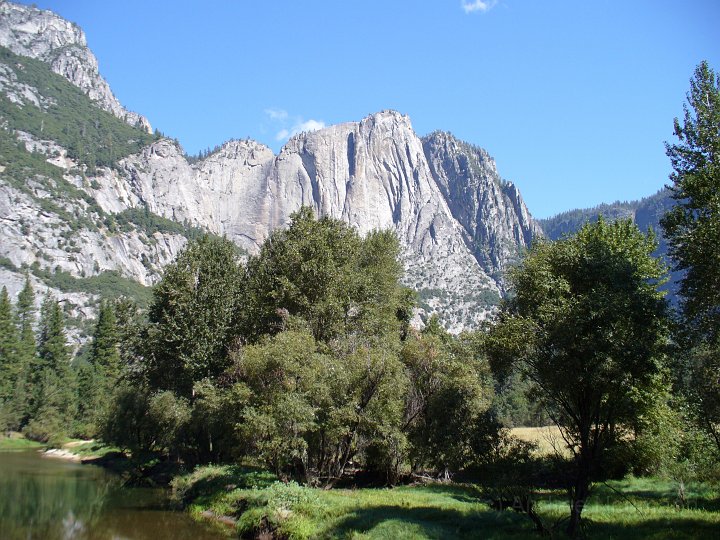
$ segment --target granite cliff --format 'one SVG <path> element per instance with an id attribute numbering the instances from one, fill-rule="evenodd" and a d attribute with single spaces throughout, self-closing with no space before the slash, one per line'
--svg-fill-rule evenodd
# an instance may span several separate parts
<path id="1" fill-rule="evenodd" d="M 284 226 L 300 206 L 311 206 L 317 214 L 343 219 L 362 233 L 378 228 L 395 230 L 401 242 L 406 284 L 419 292 L 422 317 L 437 310 L 448 328 L 455 331 L 474 326 L 487 315 L 505 292 L 503 272 L 541 231 L 531 217 L 516 187 L 499 176 L 494 161 L 485 151 L 439 131 L 420 139 L 407 116 L 391 110 L 372 114 L 358 122 L 345 123 L 293 136 L 276 156 L 268 147 L 251 140 L 229 141 L 202 160 L 189 160 L 175 140 L 147 135 L 147 121 L 121 107 L 100 75 L 81 29 L 49 12 L 5 2 L 0 3 L 0 45 L 5 51 L 0 59 L 0 142 L 7 151 L 0 159 L 0 282 L 15 292 L 28 270 L 39 287 L 50 286 L 59 294 L 81 294 L 69 303 L 92 305 L 97 291 L 87 284 L 109 278 L 149 286 L 160 278 L 163 266 L 179 252 L 188 237 L 200 230 L 226 236 L 252 255 L 275 228 Z M 74 133 L 62 122 L 81 123 Z M 69 98 L 75 100 L 70 110 L 64 109 Z"/>
<path id="2" fill-rule="evenodd" d="M 77 25 L 62 18 L 50 11 L 4 1 L 0 1 L 0 45 L 20 55 L 40 60 L 48 64 L 52 71 L 62 76 L 79 88 L 98 106 L 130 124 L 151 132 L 151 127 L 147 119 L 136 113 L 128 111 L 121 105 L 112 92 L 108 84 L 99 73 L 97 59 L 87 46 L 85 34 Z"/>

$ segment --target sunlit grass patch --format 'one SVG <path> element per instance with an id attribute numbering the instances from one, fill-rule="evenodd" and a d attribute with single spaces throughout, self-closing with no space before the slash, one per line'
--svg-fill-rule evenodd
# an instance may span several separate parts
<path id="1" fill-rule="evenodd" d="M 17 432 L 10 432 L 6 434 L 0 434 L 0 450 L 20 450 L 36 448 L 41 448 L 45 446 L 41 443 L 27 439 L 21 434 Z"/>
<path id="2" fill-rule="evenodd" d="M 558 455 L 569 457 L 570 453 L 565 443 L 557 426 L 545 426 L 541 427 L 517 427 L 510 429 L 510 434 L 523 441 L 533 443 L 537 445 L 536 455 L 541 457 L 551 455 L 560 454 Z"/>
<path id="3" fill-rule="evenodd" d="M 237 521 L 237 533 L 243 537 L 264 534 L 295 539 L 314 538 L 370 539 L 439 538 L 445 539 L 482 538 L 512 539 L 517 538 L 539 538 L 530 520 L 524 515 L 511 510 L 497 511 L 490 508 L 482 490 L 476 485 L 438 483 L 390 488 L 375 488 L 323 490 L 277 481 L 267 472 L 240 466 L 203 466 L 173 482 L 177 497 L 185 501 L 195 516 L 228 516 Z M 717 489 L 705 484 L 685 485 L 687 508 L 676 505 L 678 484 L 667 480 L 630 477 L 624 480 L 595 485 L 592 496 L 583 513 L 587 538 L 608 538 L 629 539 L 642 538 L 675 539 L 714 537 L 715 531 L 720 530 Z M 544 490 L 537 495 L 537 510 L 544 523 L 561 537 L 569 511 L 566 495 L 563 491 Z"/>

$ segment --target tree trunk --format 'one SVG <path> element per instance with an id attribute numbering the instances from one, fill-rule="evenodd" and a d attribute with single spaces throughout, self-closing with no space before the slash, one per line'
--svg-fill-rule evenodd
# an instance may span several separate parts
<path id="1" fill-rule="evenodd" d="M 567 534 L 572 538 L 577 537 L 580 531 L 581 514 L 588 497 L 589 489 L 590 460 L 586 449 L 581 449 L 581 453 L 578 462 L 578 471 L 572 491 L 570 520 L 567 529 Z"/>

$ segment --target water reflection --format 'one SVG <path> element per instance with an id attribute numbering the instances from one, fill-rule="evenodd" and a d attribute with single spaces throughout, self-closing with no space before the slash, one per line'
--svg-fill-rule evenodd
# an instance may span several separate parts
<path id="1" fill-rule="evenodd" d="M 0 537 L 4 540 L 57 540 L 146 540 L 194 539 L 201 540 L 217 538 L 218 534 L 195 523 L 183 514 L 170 511 L 164 506 L 165 496 L 161 490 L 122 487 L 116 477 L 99 468 L 41 457 L 34 451 L 0 452 Z"/>

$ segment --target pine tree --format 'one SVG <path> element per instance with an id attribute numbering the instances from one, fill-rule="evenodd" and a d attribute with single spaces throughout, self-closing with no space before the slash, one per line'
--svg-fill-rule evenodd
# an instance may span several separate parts
<path id="1" fill-rule="evenodd" d="M 40 360 L 39 364 L 41 369 L 49 369 L 60 375 L 64 371 L 66 366 L 69 368 L 70 358 L 70 353 L 65 333 L 64 322 L 64 317 L 58 301 L 50 296 L 48 296 L 42 306 L 40 328 L 40 335 L 38 341 L 38 355 Z"/>
<path id="2" fill-rule="evenodd" d="M 676 117 L 673 128 L 679 142 L 665 145 L 673 167 L 671 192 L 676 204 L 661 221 L 676 269 L 686 271 L 680 289 L 684 319 L 688 330 L 697 339 L 711 343 L 720 340 L 720 239 L 720 74 L 716 74 L 705 61 L 696 68 L 687 97 L 688 103 L 685 107 L 682 125 Z"/>
<path id="3" fill-rule="evenodd" d="M 57 300 L 48 295 L 42 307 L 38 343 L 38 371 L 35 379 L 33 417 L 26 431 L 32 438 L 52 442 L 68 432 L 71 423 L 75 416 L 77 404 L 76 389 L 76 381 L 70 363 L 71 358 L 64 327 L 64 316 Z"/>
<path id="4" fill-rule="evenodd" d="M 115 313 L 112 305 L 108 303 L 103 303 L 100 308 L 98 318 L 93 336 L 91 355 L 91 363 L 98 371 L 103 379 L 106 380 L 109 386 L 113 386 L 117 380 L 120 374 L 120 357 L 118 347 L 118 334 Z"/>
<path id="5" fill-rule="evenodd" d="M 14 404 L 12 400 L 15 383 L 18 377 L 18 354 L 19 342 L 13 318 L 12 308 L 7 290 L 4 286 L 0 294 L 0 428 L 12 427 L 15 423 Z"/>
<path id="6" fill-rule="evenodd" d="M 37 366 L 35 336 L 34 332 L 35 318 L 35 294 L 29 278 L 27 278 L 25 285 L 18 296 L 16 307 L 16 323 L 18 327 L 19 339 L 18 357 L 19 375 L 15 385 L 13 401 L 19 413 L 19 425 L 23 426 L 27 422 L 31 409 L 31 401 L 33 394 L 32 381 L 33 373 Z"/>
<path id="7" fill-rule="evenodd" d="M 687 97 L 682 123 L 676 117 L 673 128 L 679 141 L 671 145 L 666 143 L 666 153 L 671 160 L 673 171 L 670 177 L 673 183 L 670 187 L 675 204 L 661 221 L 676 270 L 686 271 L 680 286 L 683 325 L 681 339 L 686 338 L 683 348 L 689 352 L 689 376 L 686 392 L 696 407 L 699 422 L 713 438 L 720 453 L 720 339 L 720 211 L 720 74 L 712 70 L 706 62 L 702 62 L 695 71 Z"/>
<path id="8" fill-rule="evenodd" d="M 20 327 L 20 339 L 30 352 L 33 357 L 35 353 L 35 338 L 33 328 L 35 321 L 35 294 L 30 281 L 28 277 L 23 290 L 19 293 L 16 307 L 17 311 L 17 315 Z"/>
<path id="9" fill-rule="evenodd" d="M 78 415 L 80 423 L 85 425 L 90 431 L 95 431 L 106 408 L 113 390 L 120 376 L 120 357 L 118 349 L 118 335 L 114 310 L 111 304 L 103 302 L 100 307 L 98 318 L 94 331 L 89 360 L 80 366 L 77 373 L 78 383 Z"/>

